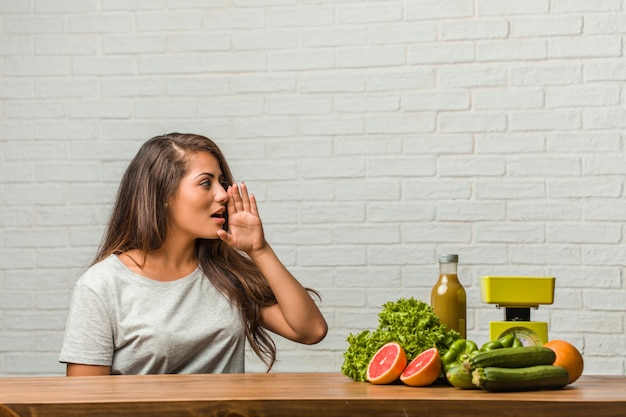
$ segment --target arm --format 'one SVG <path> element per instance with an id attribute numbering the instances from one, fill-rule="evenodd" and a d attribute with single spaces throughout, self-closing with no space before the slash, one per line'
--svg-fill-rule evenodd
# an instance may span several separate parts
<path id="1" fill-rule="evenodd" d="M 91 376 L 106 375 L 110 375 L 110 366 L 89 365 L 85 365 L 72 363 L 67 363 L 66 376 Z"/>
<path id="2" fill-rule="evenodd" d="M 269 330 L 293 341 L 308 344 L 314 344 L 320 342 L 325 336 L 327 332 L 327 323 L 310 295 L 307 291 L 284 266 L 275 254 L 270 245 L 266 244 L 265 249 L 257 253 L 249 254 L 268 281 L 277 300 L 277 304 L 264 309 L 262 313 L 263 326 Z"/>
<path id="3" fill-rule="evenodd" d="M 291 340 L 302 343 L 311 344 L 317 343 L 323 339 L 327 332 L 327 324 L 317 306 L 307 291 L 286 268 L 278 258 L 265 238 L 254 195 L 248 193 L 246 185 L 242 182 L 240 194 L 238 184 L 233 184 L 228 190 L 229 197 L 228 206 L 229 232 L 221 230 L 217 233 L 221 239 L 232 247 L 247 253 L 266 278 L 277 300 L 277 304 L 264 309 L 262 313 L 263 326 L 269 330 Z"/>

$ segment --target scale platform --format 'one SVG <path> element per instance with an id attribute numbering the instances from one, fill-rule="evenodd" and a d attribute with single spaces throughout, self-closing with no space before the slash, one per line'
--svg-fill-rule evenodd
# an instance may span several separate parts
<path id="1" fill-rule="evenodd" d="M 548 341 L 548 326 L 546 322 L 536 322 L 530 320 L 530 312 L 532 308 L 537 309 L 539 305 L 552 304 L 554 299 L 555 277 L 521 276 L 483 276 L 480 280 L 482 301 L 489 304 L 495 304 L 499 308 L 505 308 L 505 321 L 490 321 L 490 340 L 496 340 L 507 334 L 512 333 L 526 346 L 542 345 Z"/>

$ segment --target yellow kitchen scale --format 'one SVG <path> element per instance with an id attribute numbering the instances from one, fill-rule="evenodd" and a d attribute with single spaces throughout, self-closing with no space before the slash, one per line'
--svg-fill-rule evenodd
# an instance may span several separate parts
<path id="1" fill-rule="evenodd" d="M 548 341 L 548 322 L 530 321 L 530 312 L 532 308 L 537 309 L 540 304 L 552 304 L 554 299 L 555 277 L 496 276 L 483 276 L 480 280 L 482 301 L 489 304 L 496 304 L 498 308 L 504 308 L 505 312 L 504 317 L 506 321 L 490 321 L 490 340 L 496 340 L 507 334 L 512 333 L 526 346 L 540 346 Z"/>

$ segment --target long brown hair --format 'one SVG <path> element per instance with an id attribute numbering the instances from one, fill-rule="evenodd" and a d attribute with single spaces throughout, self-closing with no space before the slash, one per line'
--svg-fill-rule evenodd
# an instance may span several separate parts
<path id="1" fill-rule="evenodd" d="M 165 202 L 175 193 L 182 178 L 186 174 L 188 157 L 198 152 L 209 152 L 217 159 L 226 183 L 231 185 L 234 180 L 224 156 L 216 144 L 207 137 L 193 134 L 171 133 L 154 137 L 143 144 L 135 157 L 130 163 L 121 181 L 108 226 L 94 263 L 101 261 L 112 254 L 119 254 L 135 249 L 147 253 L 159 249 L 164 243 L 168 230 L 168 218 Z M 203 272 L 217 289 L 236 305 L 244 321 L 247 340 L 254 351 L 271 370 L 276 357 L 276 347 L 270 335 L 261 325 L 261 311 L 263 307 L 276 304 L 276 299 L 265 278 L 251 260 L 218 239 L 196 239 L 195 255 Z"/>

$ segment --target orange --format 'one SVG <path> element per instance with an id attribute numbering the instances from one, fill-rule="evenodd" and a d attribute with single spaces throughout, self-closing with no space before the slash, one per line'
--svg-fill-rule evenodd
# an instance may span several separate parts
<path id="1" fill-rule="evenodd" d="M 562 340 L 552 340 L 542 345 L 553 350 L 556 355 L 556 359 L 553 365 L 564 367 L 568 372 L 569 376 L 569 380 L 568 384 L 570 384 L 577 380 L 582 374 L 584 366 L 584 360 L 579 350 L 569 342 Z"/>
<path id="2" fill-rule="evenodd" d="M 366 379 L 373 384 L 389 384 L 397 380 L 407 366 L 407 359 L 404 349 L 396 342 L 389 342 L 382 346 L 373 356 L 369 363 L 366 375 Z"/>
<path id="3" fill-rule="evenodd" d="M 404 383 L 411 386 L 425 386 L 430 385 L 435 382 L 441 373 L 442 365 L 438 349 L 433 347 L 419 354 L 416 358 L 412 360 L 401 375 L 400 380 Z"/>

